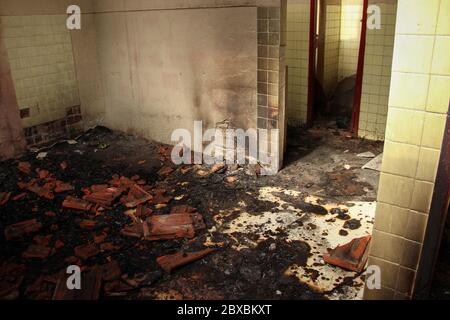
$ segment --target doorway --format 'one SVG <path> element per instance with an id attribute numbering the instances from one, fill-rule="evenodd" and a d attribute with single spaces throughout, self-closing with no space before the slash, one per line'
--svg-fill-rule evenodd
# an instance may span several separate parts
<path id="1" fill-rule="evenodd" d="M 308 75 L 308 109 L 307 124 L 310 128 L 315 123 L 325 123 L 329 125 L 334 121 L 338 129 L 346 129 L 354 134 L 358 134 L 359 115 L 361 100 L 365 50 L 366 30 L 367 14 L 368 0 L 347 0 L 337 1 L 311 0 L 310 37 L 310 55 Z"/>

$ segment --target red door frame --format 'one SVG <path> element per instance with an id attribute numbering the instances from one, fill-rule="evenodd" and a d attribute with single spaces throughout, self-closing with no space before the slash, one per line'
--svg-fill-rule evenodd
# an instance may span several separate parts
<path id="1" fill-rule="evenodd" d="M 358 65 L 357 69 L 355 90 L 354 97 L 353 109 L 351 125 L 352 133 L 358 136 L 360 113 L 361 105 L 362 89 L 363 77 L 365 57 L 366 45 L 367 24 L 368 14 L 368 0 L 364 0 L 363 7 L 360 44 L 359 50 Z"/>
<path id="2" fill-rule="evenodd" d="M 364 67 L 365 58 L 366 42 L 368 10 L 368 0 L 363 0 L 363 11 L 361 23 L 361 32 L 356 79 L 351 126 L 352 133 L 358 135 L 362 91 L 362 87 Z M 315 72 L 316 64 L 315 43 L 317 7 L 317 0 L 310 0 L 310 25 L 309 48 L 308 86 L 307 113 L 307 126 L 311 127 L 313 123 L 314 97 L 315 89 Z"/>

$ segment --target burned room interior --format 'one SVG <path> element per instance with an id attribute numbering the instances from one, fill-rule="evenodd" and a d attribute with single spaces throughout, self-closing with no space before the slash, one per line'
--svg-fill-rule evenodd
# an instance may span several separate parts
<path id="1" fill-rule="evenodd" d="M 449 99 L 450 95 L 450 0 L 170 0 L 0 0 L 0 300 L 379 300 L 450 299 L 449 251 L 450 147 Z M 68 288 L 69 268 L 80 270 L 83 289 Z M 242 142 L 237 135 L 247 133 Z M 252 144 L 253 132 L 258 140 Z"/>

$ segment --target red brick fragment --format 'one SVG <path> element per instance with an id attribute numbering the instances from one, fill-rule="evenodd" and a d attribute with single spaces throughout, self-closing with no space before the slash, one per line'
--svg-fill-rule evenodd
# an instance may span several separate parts
<path id="1" fill-rule="evenodd" d="M 96 227 L 97 222 L 92 220 L 84 220 L 79 223 L 80 228 L 85 229 L 92 229 Z"/>
<path id="2" fill-rule="evenodd" d="M 153 196 L 146 191 L 141 187 L 137 185 L 131 185 L 129 193 L 127 197 L 126 196 L 126 201 L 125 206 L 129 208 L 133 208 L 137 206 L 145 203 L 153 199 Z"/>
<path id="3" fill-rule="evenodd" d="M 110 242 L 105 242 L 107 243 L 103 243 L 100 245 L 100 249 L 103 251 L 116 251 L 120 249 L 122 247 L 118 246 L 117 246 Z"/>
<path id="4" fill-rule="evenodd" d="M 212 173 L 216 173 L 216 172 L 220 171 L 225 168 L 225 164 L 223 163 L 217 163 L 213 165 L 210 170 Z"/>
<path id="5" fill-rule="evenodd" d="M 368 257 L 368 252 L 369 244 L 371 240 L 371 235 L 365 237 L 354 239 L 350 242 L 344 245 L 338 247 L 330 251 L 328 255 L 324 256 L 324 260 L 325 262 L 342 268 L 360 273 L 364 270 Z"/>
<path id="6" fill-rule="evenodd" d="M 36 220 L 38 219 L 32 219 L 30 220 L 24 221 L 11 225 L 7 226 L 4 231 L 6 240 L 8 240 L 8 241 L 20 238 L 25 235 L 28 234 L 39 231 L 41 229 L 42 225 L 41 223 Z"/>
<path id="7" fill-rule="evenodd" d="M 104 242 L 108 235 L 106 234 L 108 233 L 103 232 L 102 233 L 94 235 L 93 239 L 94 241 L 94 243 L 99 244 L 103 242 Z"/>
<path id="8" fill-rule="evenodd" d="M 74 209 L 76 210 L 89 211 L 92 206 L 93 205 L 86 201 L 75 197 L 69 196 L 67 196 L 62 204 L 64 208 Z"/>
<path id="9" fill-rule="evenodd" d="M 48 170 L 37 170 L 38 175 L 40 179 L 47 179 L 45 178 L 49 177 L 50 173 Z"/>
<path id="10" fill-rule="evenodd" d="M 183 214 L 196 213 L 197 211 L 197 209 L 187 205 L 179 205 L 181 206 L 176 206 L 171 208 L 170 214 Z"/>
<path id="11" fill-rule="evenodd" d="M 54 246 L 55 249 L 58 250 L 62 249 L 65 245 L 60 239 L 57 239 Z"/>
<path id="12" fill-rule="evenodd" d="M 52 238 L 52 235 L 43 236 L 39 235 L 37 235 L 33 237 L 33 241 L 37 244 L 43 246 L 48 246 Z"/>
<path id="13" fill-rule="evenodd" d="M 74 248 L 75 255 L 80 258 L 84 260 L 86 260 L 92 257 L 97 255 L 99 252 L 99 251 L 98 247 L 94 244 L 87 244 L 85 245 L 81 245 Z"/>
<path id="14" fill-rule="evenodd" d="M 159 176 L 165 177 L 171 174 L 174 170 L 173 168 L 169 167 L 163 167 L 157 172 Z"/>
<path id="15" fill-rule="evenodd" d="M 195 231 L 206 227 L 203 221 L 203 217 L 199 214 L 194 213 L 192 214 L 175 214 L 150 216 L 147 220 L 142 223 L 137 223 L 127 226 L 122 229 L 121 233 L 126 236 L 138 238 L 144 237 L 148 241 L 163 240 L 181 238 L 191 238 L 195 237 Z"/>
<path id="16" fill-rule="evenodd" d="M 62 181 L 56 181 L 56 186 L 54 190 L 54 192 L 59 193 L 70 191 L 74 190 L 75 189 L 70 183 L 66 183 Z"/>
<path id="17" fill-rule="evenodd" d="M 47 185 L 42 186 L 44 187 L 39 186 L 37 182 L 33 183 L 30 183 L 27 188 L 29 191 L 34 193 L 41 197 L 51 200 L 55 199 L 54 198 L 54 195 L 51 190 L 51 186 Z"/>
<path id="18" fill-rule="evenodd" d="M 23 251 L 22 257 L 26 259 L 44 259 L 48 258 L 51 252 L 51 248 L 41 245 L 30 245 L 24 253 Z"/>
<path id="19" fill-rule="evenodd" d="M 152 202 L 157 205 L 160 204 L 168 204 L 174 198 L 171 196 L 165 196 L 166 190 L 162 189 L 157 189 L 153 191 L 154 195 L 153 200 Z"/>
<path id="20" fill-rule="evenodd" d="M 156 261 L 159 266 L 165 271 L 169 273 L 174 269 L 200 259 L 211 253 L 217 250 L 213 248 L 209 248 L 204 250 L 196 252 L 189 253 L 179 252 L 175 254 L 158 257 Z"/>
<path id="21" fill-rule="evenodd" d="M 0 192 L 0 206 L 2 206 L 6 204 L 9 200 L 11 195 L 11 192 Z"/>
<path id="22" fill-rule="evenodd" d="M 103 206 L 110 207 L 121 194 L 123 192 L 118 188 L 112 187 L 108 187 L 108 188 L 94 192 L 90 194 L 84 196 L 83 199 L 92 203 L 97 204 Z"/>
<path id="23" fill-rule="evenodd" d="M 30 174 L 31 172 L 31 166 L 29 162 L 19 162 L 18 165 L 18 170 L 26 174 Z"/>
<path id="24" fill-rule="evenodd" d="M 104 281 L 111 281 L 120 279 L 122 273 L 119 265 L 116 261 L 112 261 L 102 266 L 103 271 L 102 276 Z"/>
<path id="25" fill-rule="evenodd" d="M 21 193 L 17 195 L 12 198 L 13 201 L 19 201 L 25 198 L 27 194 L 25 193 Z"/>

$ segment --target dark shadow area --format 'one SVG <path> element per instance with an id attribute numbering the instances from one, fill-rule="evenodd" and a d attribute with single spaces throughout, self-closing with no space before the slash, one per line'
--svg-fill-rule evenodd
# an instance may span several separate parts
<path id="1" fill-rule="evenodd" d="M 441 244 L 440 251 L 436 267 L 430 294 L 430 298 L 434 299 L 445 300 L 450 300 L 450 220 L 447 215 L 446 225 L 444 230 Z M 450 214 L 450 207 L 448 211 Z"/>

